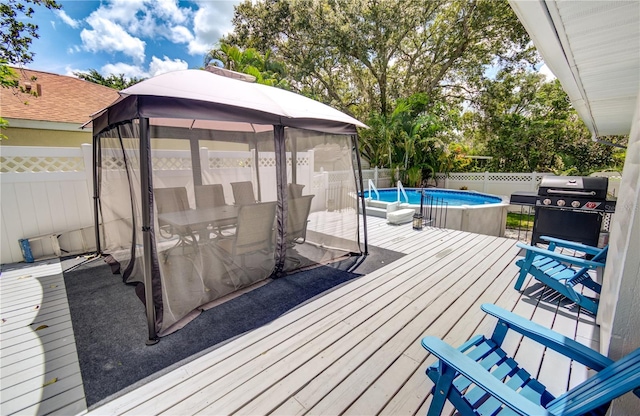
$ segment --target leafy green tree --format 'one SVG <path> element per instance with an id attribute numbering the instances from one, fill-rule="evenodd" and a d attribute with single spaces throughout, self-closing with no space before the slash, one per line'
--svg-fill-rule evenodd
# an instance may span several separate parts
<path id="1" fill-rule="evenodd" d="M 364 156 L 375 166 L 386 166 L 400 169 L 403 183 L 413 186 L 420 186 L 422 182 L 432 176 L 438 171 L 446 167 L 445 162 L 448 144 L 446 132 L 456 123 L 457 109 L 451 109 L 444 105 L 432 104 L 426 94 L 418 93 L 404 99 L 400 99 L 391 114 L 387 117 L 375 112 L 368 120 L 369 129 L 363 129 L 360 133 L 362 140 L 361 150 Z"/>
<path id="2" fill-rule="evenodd" d="M 90 68 L 88 73 L 82 72 L 74 72 L 73 74 L 79 78 L 88 81 L 105 86 L 118 90 L 122 90 L 143 81 L 146 78 L 141 78 L 133 77 L 128 79 L 122 74 L 116 75 L 111 73 L 109 76 L 105 77 L 96 70 Z"/>
<path id="3" fill-rule="evenodd" d="M 38 27 L 36 24 L 23 20 L 32 18 L 34 10 L 30 5 L 38 5 L 43 6 L 49 9 L 60 9 L 62 6 L 53 0 L 4 0 L 0 5 L 0 30 L 2 38 L 0 45 L 0 60 L 4 60 L 10 64 L 21 65 L 27 64 L 33 60 L 33 53 L 29 51 L 30 46 L 34 38 L 38 38 Z"/>
<path id="4" fill-rule="evenodd" d="M 30 22 L 23 20 L 32 18 L 34 11 L 31 5 L 41 5 L 49 9 L 61 9 L 60 5 L 53 0 L 4 0 L 0 5 L 0 32 L 2 40 L 0 44 L 0 88 L 14 88 L 16 94 L 20 93 L 18 82 L 18 74 L 8 64 L 21 65 L 27 64 L 33 60 L 33 53 L 28 50 L 34 38 L 38 38 L 38 26 Z M 7 128 L 8 122 L 0 116 L 0 129 Z M 7 138 L 0 132 L 0 140 Z"/>
<path id="5" fill-rule="evenodd" d="M 467 138 L 475 144 L 475 148 L 493 157 L 488 168 L 497 171 L 551 171 L 567 174 L 584 174 L 613 164 L 615 148 L 593 142 L 589 132 L 572 107 L 570 101 L 557 80 L 546 82 L 543 76 L 535 73 L 505 70 L 498 73 L 495 80 L 486 79 L 483 83 L 483 88 L 472 106 L 472 110 L 463 116 L 463 129 Z"/>
<path id="6" fill-rule="evenodd" d="M 488 0 L 300 0 L 296 1 L 270 0 L 255 2 L 247 0 L 235 7 L 234 30 L 224 41 L 243 48 L 254 48 L 262 53 L 271 51 L 286 63 L 294 89 L 362 118 L 373 113 L 380 113 L 384 119 L 394 110 L 396 99 L 421 91 L 430 96 L 461 96 L 470 79 L 482 78 L 485 65 L 498 61 L 514 65 L 523 58 L 535 59 L 535 55 L 526 46 L 529 41 L 526 32 L 507 3 Z"/>
<path id="7" fill-rule="evenodd" d="M 280 61 L 273 59 L 271 51 L 267 50 L 263 55 L 253 48 L 249 48 L 244 51 L 237 47 L 221 41 L 218 47 L 213 49 L 205 56 L 204 63 L 205 66 L 220 62 L 225 69 L 248 74 L 254 76 L 258 83 L 289 89 L 289 85 L 286 78 L 287 74 L 284 64 Z"/>
<path id="8" fill-rule="evenodd" d="M 0 87 L 5 88 L 16 88 L 18 85 L 18 76 L 14 70 L 6 64 L 6 61 L 0 59 Z M 8 122 L 0 116 L 0 141 L 8 138 L 1 131 L 7 127 L 8 127 Z"/>

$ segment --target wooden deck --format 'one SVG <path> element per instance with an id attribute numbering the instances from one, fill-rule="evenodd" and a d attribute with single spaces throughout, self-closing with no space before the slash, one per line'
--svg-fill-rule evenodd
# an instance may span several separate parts
<path id="1" fill-rule="evenodd" d="M 18 414 L 23 415 L 57 414 L 68 415 L 86 412 L 86 404 L 61 266 L 58 260 L 41 262 L 33 266 L 3 271 L 0 277 L 0 287 L 1 299 L 0 310 L 2 321 L 0 328 L 1 348 L 0 411 L 2 415 Z"/>
<path id="2" fill-rule="evenodd" d="M 495 303 L 595 348 L 598 343 L 595 318 L 567 304 L 567 300 L 545 292 L 542 286 L 529 282 L 524 296 L 513 289 L 517 268 L 514 264 L 520 253 L 515 240 L 434 228 L 414 231 L 410 225 L 390 226 L 381 219 L 369 217 L 369 244 L 406 253 L 404 257 L 306 304 L 291 312 L 131 391 L 125 392 L 89 412 L 96 415 L 111 414 L 314 414 L 425 414 L 429 404 L 431 383 L 423 371 L 435 360 L 419 345 L 424 335 L 437 335 L 455 346 L 477 333 L 489 333 L 495 324 L 479 310 L 483 302 Z M 2 314 L 5 319 L 5 287 L 16 287 L 47 296 L 39 312 L 24 310 L 25 320 L 15 330 L 21 332 L 20 350 L 25 350 L 23 342 L 45 350 L 43 356 L 31 358 L 39 369 L 34 382 L 23 388 L 5 375 L 5 359 L 5 328 L 9 321 L 2 324 L 2 413 L 62 414 L 83 413 L 84 403 L 77 364 L 69 364 L 69 380 L 50 367 L 55 351 L 69 351 L 65 356 L 75 356 L 75 347 L 67 342 L 72 337 L 68 307 L 61 306 L 54 325 L 66 326 L 67 334 L 45 340 L 44 330 L 34 331 L 34 327 L 46 322 L 44 309 L 53 304 L 53 296 L 45 293 L 65 286 L 58 269 L 38 272 L 2 273 Z M 516 358 L 532 369 L 539 368 L 538 378 L 557 394 L 587 377 L 587 370 L 518 337 L 508 338 L 509 349 L 517 351 Z M 22 398 L 5 401 L 5 391 L 23 391 L 32 401 L 22 407 Z M 44 276 L 28 289 L 27 282 L 37 279 L 16 279 L 25 274 Z M 41 387 L 54 376 L 59 382 Z M 72 407 L 60 408 L 63 399 Z M 38 405 L 39 394 L 43 401 Z"/>
<path id="3" fill-rule="evenodd" d="M 236 339 L 95 409 L 90 414 L 284 414 L 363 414 L 424 415 L 429 404 L 431 383 L 423 371 L 434 360 L 420 345 L 420 338 L 428 334 L 437 336 L 456 346 L 476 333 L 488 333 L 495 323 L 479 310 L 483 302 L 495 303 L 595 348 L 599 342 L 593 316 L 571 307 L 567 300 L 546 292 L 542 286 L 529 282 L 524 296 L 513 289 L 517 269 L 514 263 L 520 253 L 514 240 L 440 229 L 412 230 L 411 225 L 390 226 L 380 219 L 369 217 L 369 244 L 405 253 L 405 257 L 351 282 L 285 315 L 273 322 Z M 584 379 L 589 371 L 518 337 L 510 337 L 507 348 L 516 353 L 516 358 L 534 373 L 553 392 L 560 393 Z"/>

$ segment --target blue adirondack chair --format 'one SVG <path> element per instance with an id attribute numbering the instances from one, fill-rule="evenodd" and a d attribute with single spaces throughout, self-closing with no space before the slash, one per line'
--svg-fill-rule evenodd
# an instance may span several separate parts
<path id="1" fill-rule="evenodd" d="M 517 243 L 517 246 L 527 251 L 524 258 L 515 262 L 521 269 L 515 285 L 516 290 L 521 291 L 527 274 L 531 274 L 536 279 L 555 290 L 593 314 L 597 314 L 598 301 L 583 295 L 574 287 L 579 284 L 589 288 L 599 294 L 602 286 L 591 278 L 589 271 L 600 267 L 604 268 L 608 247 L 600 248 L 550 237 L 544 236 L 540 238 L 549 243 L 549 248 L 545 249 Z M 561 247 L 579 251 L 594 256 L 589 260 L 583 258 L 564 255 L 554 250 Z"/>
<path id="2" fill-rule="evenodd" d="M 498 318 L 498 322 L 491 337 L 477 336 L 456 349 L 435 337 L 429 336 L 422 338 L 422 346 L 440 360 L 425 371 L 434 383 L 433 398 L 427 416 L 440 415 L 446 400 L 450 401 L 462 415 L 547 415 L 564 416 L 604 414 L 613 399 L 631 391 L 640 397 L 640 347 L 618 361 L 614 361 L 575 341 L 491 304 L 483 304 L 483 311 Z M 535 341 L 599 372 L 572 389 L 556 398 L 539 382 L 500 348 L 508 329 L 514 330 Z"/>

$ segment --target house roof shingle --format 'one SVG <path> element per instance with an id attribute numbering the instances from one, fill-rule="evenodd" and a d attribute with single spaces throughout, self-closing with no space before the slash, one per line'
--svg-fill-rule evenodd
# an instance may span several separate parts
<path id="1" fill-rule="evenodd" d="M 40 96 L 34 97 L 23 93 L 19 93 L 14 89 L 0 88 L 0 115 L 4 118 L 54 122 L 79 123 L 84 123 L 90 120 L 92 114 L 106 107 L 119 97 L 118 92 L 111 88 L 73 77 L 26 69 L 13 68 L 19 75 L 20 83 L 23 87 L 30 82 L 32 90 L 38 89 Z M 32 77 L 37 78 L 32 82 Z"/>

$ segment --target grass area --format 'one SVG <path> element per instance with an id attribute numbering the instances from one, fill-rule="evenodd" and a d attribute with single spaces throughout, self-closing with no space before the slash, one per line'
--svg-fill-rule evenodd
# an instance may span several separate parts
<path id="1" fill-rule="evenodd" d="M 517 213 L 508 213 L 507 216 L 506 228 L 513 229 L 531 230 L 533 227 L 534 215 L 530 215 Z"/>

